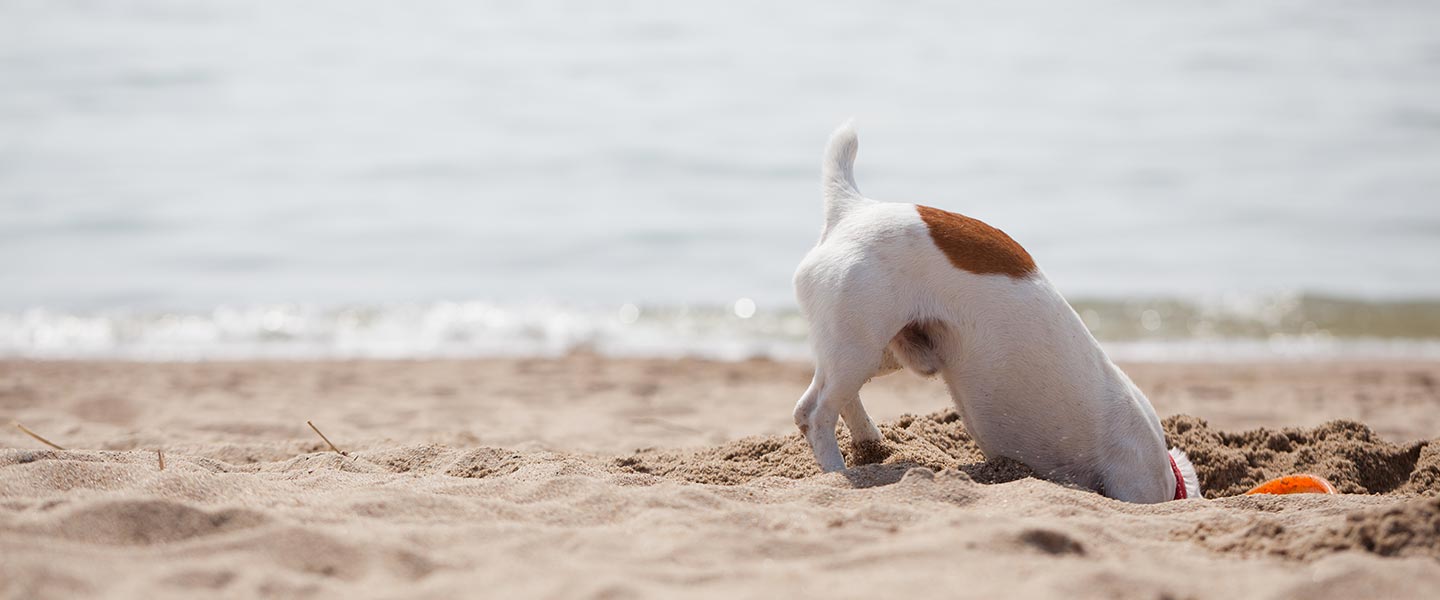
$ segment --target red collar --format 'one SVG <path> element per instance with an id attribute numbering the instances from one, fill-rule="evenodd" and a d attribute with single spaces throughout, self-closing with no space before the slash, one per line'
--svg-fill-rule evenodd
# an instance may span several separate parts
<path id="1" fill-rule="evenodd" d="M 1187 498 L 1187 493 L 1184 480 L 1180 469 L 1173 456 L 1169 456 L 1170 462 L 1176 483 L 1174 500 L 1182 500 Z"/>

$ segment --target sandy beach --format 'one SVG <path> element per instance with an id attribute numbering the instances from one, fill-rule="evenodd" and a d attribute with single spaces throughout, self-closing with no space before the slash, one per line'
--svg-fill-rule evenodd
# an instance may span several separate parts
<path id="1" fill-rule="evenodd" d="M 1171 442 L 1191 452 L 1210 498 L 1133 506 L 1025 476 L 1023 465 L 984 461 L 952 413 L 941 383 L 903 374 L 878 379 L 864 390 L 867 404 L 889 438 L 889 455 L 842 474 L 819 474 L 790 422 L 789 409 L 809 380 L 809 366 L 799 363 L 616 359 L 580 354 L 558 359 L 431 361 L 166 363 L 0 362 L 0 416 L 17 420 L 68 450 L 51 450 L 11 426 L 0 434 L 0 595 L 8 598 L 319 597 L 918 597 L 1279 598 L 1427 597 L 1440 587 L 1440 367 L 1433 363 L 1126 364 L 1165 420 Z M 1232 497 L 1265 477 L 1300 471 L 1329 476 L 1345 494 Z M 336 455 L 304 423 L 312 419 L 347 456 Z"/>
<path id="2" fill-rule="evenodd" d="M 0 2 L 0 600 L 278 598 L 639 598 L 1440 599 L 1440 47 L 1440 2 L 985 2 L 889 4 L 858 2 L 218 2 Z M 834 330 L 824 311 L 928 334 L 930 321 L 955 324 L 962 355 L 1028 356 L 1008 396 L 1042 395 L 1064 385 L 1037 372 L 1094 373 L 1089 336 L 1149 395 L 1171 444 L 1191 457 L 1206 497 L 1138 506 L 1045 480 L 1017 461 L 985 458 L 954 411 L 944 383 L 901 372 L 867 384 L 861 394 L 886 442 L 857 449 L 839 433 L 851 469 L 822 474 L 790 416 Z M 1338 495 L 1244 495 L 1263 480 L 1306 472 L 1329 478 Z M 1057 430 L 1069 466 L 1098 447 Z M 1034 398 L 1004 397 L 992 421 L 1015 421 Z M 842 122 L 854 125 L 861 145 L 826 143 Z M 858 197 L 916 205 L 854 211 Z"/>

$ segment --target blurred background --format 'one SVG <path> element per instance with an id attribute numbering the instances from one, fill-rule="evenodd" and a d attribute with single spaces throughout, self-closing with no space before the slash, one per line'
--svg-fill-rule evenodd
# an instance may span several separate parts
<path id="1" fill-rule="evenodd" d="M 0 4 L 0 355 L 33 357 L 210 358 L 557 354 L 581 349 L 621 355 L 804 358 L 806 326 L 795 310 L 790 276 L 820 228 L 818 159 L 829 131 L 854 115 L 862 140 L 857 179 L 871 198 L 933 205 L 986 220 L 1021 241 L 1110 349 L 1126 358 L 1243 359 L 1260 356 L 1440 357 L 1440 2 L 1255 0 L 1188 3 L 1132 0 L 932 2 L 319 2 L 2 0 Z"/>

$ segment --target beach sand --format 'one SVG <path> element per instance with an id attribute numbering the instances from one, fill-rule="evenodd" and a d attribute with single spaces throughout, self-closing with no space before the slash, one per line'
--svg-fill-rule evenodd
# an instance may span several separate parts
<path id="1" fill-rule="evenodd" d="M 10 426 L 0 432 L 0 595 L 6 598 L 383 597 L 804 597 L 1269 598 L 1435 597 L 1440 591 L 1440 411 L 1440 363 L 1124 364 L 1164 418 L 1171 442 L 1192 454 L 1208 497 L 1146 506 L 1126 504 L 1026 476 L 1022 464 L 984 460 L 951 411 L 942 383 L 900 373 L 871 382 L 862 396 L 889 439 L 886 450 L 846 473 L 820 474 L 791 424 L 790 409 L 810 380 L 807 364 L 618 359 L 581 354 L 557 359 L 202 363 L 0 362 L 0 418 L 17 420 L 68 450 L 52 450 Z M 1335 481 L 1342 495 L 1234 496 L 1264 478 L 1294 472 L 1314 472 Z M 333 453 L 305 424 L 311 419 L 348 457 Z"/>

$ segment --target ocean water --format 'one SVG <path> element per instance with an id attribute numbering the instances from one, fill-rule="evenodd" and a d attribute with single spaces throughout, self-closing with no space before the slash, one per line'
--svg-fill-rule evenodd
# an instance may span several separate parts
<path id="1" fill-rule="evenodd" d="M 861 132 L 859 185 L 876 199 L 925 203 L 984 219 L 1024 243 L 1103 341 L 1122 354 L 1144 357 L 1440 356 L 1440 3 L 1251 0 L 1191 4 L 1134 0 L 929 2 L 293 2 L 0 0 L 0 355 L 48 357 L 200 358 L 548 354 L 584 349 L 619 354 L 803 357 L 805 324 L 795 312 L 790 276 L 819 229 L 818 160 L 828 131 L 853 115 Z"/>

